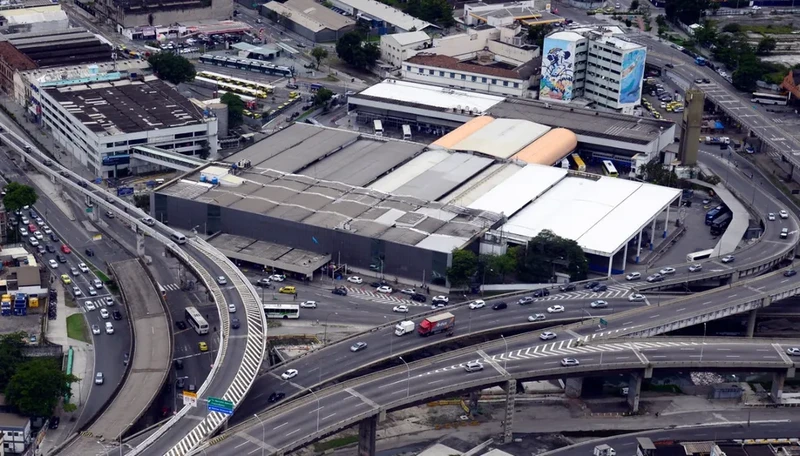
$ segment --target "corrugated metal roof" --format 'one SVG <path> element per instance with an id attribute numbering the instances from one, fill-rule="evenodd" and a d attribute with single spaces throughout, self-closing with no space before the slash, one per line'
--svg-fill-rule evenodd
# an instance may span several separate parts
<path id="1" fill-rule="evenodd" d="M 491 164 L 493 160 L 485 157 L 465 154 L 451 154 L 449 157 L 408 182 L 393 192 L 399 195 L 406 195 L 430 201 L 436 200 L 448 193 Z"/>
<path id="2" fill-rule="evenodd" d="M 549 131 L 551 127 L 519 119 L 495 119 L 494 121 L 479 129 L 453 146 L 452 150 L 480 152 L 492 156 L 502 158 L 509 158 L 534 141 Z"/>
<path id="3" fill-rule="evenodd" d="M 495 120 L 492 116 L 481 116 L 472 119 L 463 125 L 447 134 L 431 144 L 431 147 L 441 147 L 451 149 L 461 141 Z"/>
<path id="4" fill-rule="evenodd" d="M 445 160 L 451 155 L 445 151 L 429 151 L 419 155 L 393 172 L 380 179 L 370 186 L 371 189 L 387 193 L 391 193 L 444 160 Z"/>
<path id="5" fill-rule="evenodd" d="M 445 203 L 452 203 L 461 206 L 468 206 L 492 189 L 503 182 L 511 176 L 521 170 L 523 167 L 513 163 L 499 163 L 491 166 L 465 183 L 459 188 L 438 201 Z"/>
<path id="6" fill-rule="evenodd" d="M 568 172 L 563 169 L 537 165 L 527 165 L 468 206 L 470 208 L 491 211 L 497 213 L 502 213 L 509 217 L 515 214 L 527 204 L 538 197 L 567 176 Z"/>

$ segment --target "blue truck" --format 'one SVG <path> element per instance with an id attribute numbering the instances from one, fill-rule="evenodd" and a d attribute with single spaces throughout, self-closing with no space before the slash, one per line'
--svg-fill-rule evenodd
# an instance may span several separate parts
<path id="1" fill-rule="evenodd" d="M 14 300 L 14 304 L 13 311 L 15 316 L 23 316 L 27 315 L 27 295 L 24 293 L 17 293 Z"/>

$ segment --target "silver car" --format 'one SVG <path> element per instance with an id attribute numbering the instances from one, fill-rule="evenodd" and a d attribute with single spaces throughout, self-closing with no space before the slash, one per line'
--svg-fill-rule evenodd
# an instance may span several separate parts
<path id="1" fill-rule="evenodd" d="M 365 342 L 357 342 L 350 347 L 351 352 L 357 352 L 367 348 L 367 343 Z"/>

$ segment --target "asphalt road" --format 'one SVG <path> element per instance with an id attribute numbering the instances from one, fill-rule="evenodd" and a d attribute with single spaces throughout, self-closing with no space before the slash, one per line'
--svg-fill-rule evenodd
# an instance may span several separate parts
<path id="1" fill-rule="evenodd" d="M 498 341 L 478 352 L 468 349 L 460 350 L 449 357 L 435 361 L 425 360 L 409 365 L 407 369 L 393 369 L 363 383 L 341 391 L 335 387 L 318 393 L 312 398 L 274 415 L 268 415 L 245 431 L 250 437 L 244 437 L 239 433 L 224 439 L 212 448 L 215 455 L 245 454 L 261 448 L 254 443 L 266 435 L 266 444 L 276 448 L 284 448 L 330 426 L 362 414 L 377 406 L 391 408 L 399 406 L 415 395 L 438 395 L 437 390 L 454 386 L 459 383 L 482 381 L 486 386 L 504 381 L 504 370 L 516 378 L 528 378 L 534 371 L 537 378 L 564 376 L 560 360 L 566 356 L 575 358 L 581 363 L 568 371 L 595 370 L 602 367 L 611 371 L 651 364 L 655 367 L 675 367 L 699 361 L 710 365 L 773 366 L 789 366 L 783 356 L 786 346 L 773 347 L 770 342 L 733 342 L 711 341 L 704 344 L 684 341 L 633 342 L 623 344 L 605 343 L 579 347 L 574 346 L 575 339 L 543 342 L 529 337 L 519 337 L 505 341 Z M 484 370 L 466 374 L 463 364 L 482 359 Z M 286 388 L 299 377 L 286 381 L 280 380 Z"/>

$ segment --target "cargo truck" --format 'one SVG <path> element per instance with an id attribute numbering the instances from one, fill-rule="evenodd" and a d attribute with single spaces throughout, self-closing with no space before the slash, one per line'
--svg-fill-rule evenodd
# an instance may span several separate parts
<path id="1" fill-rule="evenodd" d="M 12 316 L 12 298 L 10 294 L 2 294 L 2 301 L 0 304 L 0 315 L 5 316 Z"/>
<path id="2" fill-rule="evenodd" d="M 24 293 L 17 293 L 15 297 L 14 304 L 14 316 L 23 316 L 27 315 L 27 306 L 28 304 L 27 299 L 27 295 Z"/>
<path id="3" fill-rule="evenodd" d="M 414 322 L 410 321 L 402 321 L 395 326 L 395 336 L 402 336 L 409 333 L 413 332 L 415 326 Z"/>
<path id="4" fill-rule="evenodd" d="M 616 451 L 611 447 L 606 444 L 602 444 L 594 447 L 593 456 L 616 456 Z"/>
<path id="5" fill-rule="evenodd" d="M 418 330 L 419 335 L 424 336 L 428 336 L 443 332 L 452 330 L 454 328 L 455 320 L 455 316 L 448 312 L 447 312 L 429 317 L 422 320 L 419 325 Z"/>

